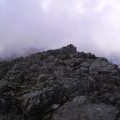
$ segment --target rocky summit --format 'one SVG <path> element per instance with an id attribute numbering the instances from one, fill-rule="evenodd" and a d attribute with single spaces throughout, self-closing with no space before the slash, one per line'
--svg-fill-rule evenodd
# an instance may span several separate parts
<path id="1" fill-rule="evenodd" d="M 6 61 L 1 61 L 0 64 L 0 120 L 120 120 L 120 71 L 117 65 L 110 63 L 107 59 L 100 57 L 96 57 L 94 54 L 81 52 L 77 52 L 76 47 L 71 44 L 60 49 L 46 51 L 33 54 L 27 57 L 23 57 L 12 60 Z"/>

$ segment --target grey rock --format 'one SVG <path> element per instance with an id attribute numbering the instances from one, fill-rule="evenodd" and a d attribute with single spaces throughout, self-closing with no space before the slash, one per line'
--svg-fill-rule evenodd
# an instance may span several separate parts
<path id="1" fill-rule="evenodd" d="M 55 110 L 59 108 L 59 104 L 53 104 L 52 107 L 53 110 Z"/>
<path id="2" fill-rule="evenodd" d="M 37 79 L 37 80 L 41 81 L 45 81 L 45 80 L 49 79 L 50 75 L 48 74 L 42 74 L 38 76 Z"/>
<path id="3" fill-rule="evenodd" d="M 89 68 L 90 65 L 88 64 L 90 63 L 84 62 L 80 64 L 82 65 L 80 66 L 84 67 Z"/>
<path id="4" fill-rule="evenodd" d="M 0 61 L 0 115 L 1 119 L 6 120 L 84 120 L 117 120 L 120 115 L 119 113 L 120 109 L 120 71 L 117 65 L 112 64 L 108 60 L 104 58 L 100 58 L 90 53 L 78 52 L 77 51 L 75 46 L 70 44 L 70 45 L 54 50 L 50 50 L 37 53 L 31 55 L 23 58 L 19 58 L 12 60 L 4 61 Z"/>
<path id="5" fill-rule="evenodd" d="M 114 66 L 106 60 L 97 59 L 96 61 L 92 63 L 89 69 L 91 71 L 102 72 L 103 73 L 116 72 L 115 70 L 114 72 Z"/>
<path id="6" fill-rule="evenodd" d="M 60 109 L 55 112 L 53 116 L 53 120 L 79 120 L 77 119 L 82 120 L 115 120 L 117 116 L 118 112 L 118 111 L 115 107 L 103 104 L 93 104 L 85 103 L 85 101 L 86 101 L 84 97 L 83 96 L 81 100 L 81 96 L 80 98 L 77 98 L 77 101 L 75 100 L 76 98 L 73 101 L 65 103 L 65 105 L 63 105 Z"/>
<path id="7" fill-rule="evenodd" d="M 34 72 L 38 71 L 39 68 L 37 67 L 40 65 L 36 64 L 33 64 L 35 65 L 31 65 L 29 69 Z"/>

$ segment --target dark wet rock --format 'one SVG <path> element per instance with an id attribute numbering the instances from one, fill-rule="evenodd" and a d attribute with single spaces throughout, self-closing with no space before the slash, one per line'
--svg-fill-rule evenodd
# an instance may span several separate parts
<path id="1" fill-rule="evenodd" d="M 63 120 L 79 120 L 77 119 L 84 120 L 117 120 L 120 116 L 120 71 L 117 65 L 110 63 L 107 59 L 103 58 L 97 57 L 91 53 L 77 52 L 76 47 L 70 44 L 70 45 L 64 47 L 60 49 L 52 50 L 45 51 L 30 55 L 24 58 L 18 58 L 13 60 L 5 61 L 0 61 L 0 116 L 1 120 Z"/>

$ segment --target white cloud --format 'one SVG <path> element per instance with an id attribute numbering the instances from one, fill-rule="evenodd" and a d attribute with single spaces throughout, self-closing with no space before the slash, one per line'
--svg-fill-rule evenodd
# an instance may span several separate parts
<path id="1" fill-rule="evenodd" d="M 47 12 L 49 9 L 50 4 L 50 0 L 45 0 L 43 1 L 39 1 L 40 6 L 43 10 Z"/>
<path id="2" fill-rule="evenodd" d="M 0 5 L 4 6 L 0 12 L 0 40 L 1 48 L 7 50 L 11 51 L 15 48 L 18 53 L 24 48 L 34 47 L 38 47 L 47 49 L 52 48 L 56 48 L 66 44 L 72 43 L 76 45 L 79 49 L 104 55 L 105 54 L 110 54 L 113 52 L 120 53 L 120 46 L 119 48 L 120 41 L 120 33 L 119 35 L 120 27 L 120 0 L 15 0 L 4 0 L 0 0 Z"/>

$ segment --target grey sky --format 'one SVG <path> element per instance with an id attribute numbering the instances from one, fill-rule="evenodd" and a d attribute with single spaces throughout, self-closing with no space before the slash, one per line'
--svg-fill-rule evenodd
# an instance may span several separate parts
<path id="1" fill-rule="evenodd" d="M 120 4 L 119 0 L 0 0 L 0 52 L 1 54 L 6 52 L 11 54 L 12 52 L 19 53 L 23 53 L 25 48 L 31 48 L 35 47 L 44 49 L 57 48 L 67 44 L 72 43 L 77 46 L 79 50 L 91 52 L 102 55 L 106 55 L 116 53 L 117 55 L 120 51 L 120 45 L 119 47 L 120 41 Z"/>

